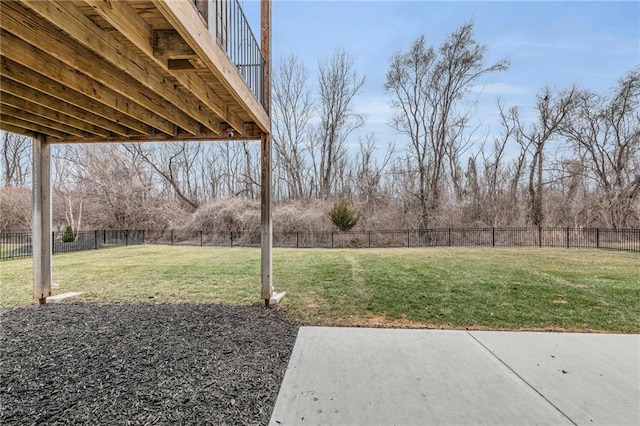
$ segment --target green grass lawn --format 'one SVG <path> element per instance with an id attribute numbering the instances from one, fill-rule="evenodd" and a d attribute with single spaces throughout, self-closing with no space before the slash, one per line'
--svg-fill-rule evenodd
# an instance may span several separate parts
<path id="1" fill-rule="evenodd" d="M 299 249 L 274 249 L 274 288 L 287 293 L 282 305 L 292 320 L 305 324 L 324 325 L 381 325 L 385 326 L 590 331 L 640 333 L 640 255 L 632 253 L 580 250 L 525 248 L 418 248 L 414 249 Z M 71 291 L 85 292 L 80 299 L 109 303 L 114 302 L 181 302 L 246 304 L 259 302 L 260 282 L 260 253 L 259 249 L 159 246 L 132 246 L 53 256 L 54 281 L 61 285 L 53 294 Z M 32 298 L 32 259 L 0 262 L 0 302 L 4 309 L 36 303 Z"/>

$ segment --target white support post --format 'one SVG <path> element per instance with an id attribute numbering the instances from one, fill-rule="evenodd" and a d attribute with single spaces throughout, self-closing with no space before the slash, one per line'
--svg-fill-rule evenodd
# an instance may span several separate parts
<path id="1" fill-rule="evenodd" d="M 263 134 L 261 141 L 261 150 L 262 154 L 261 159 L 262 164 L 261 171 L 261 296 L 265 302 L 265 306 L 269 308 L 269 303 L 273 294 L 272 275 L 272 225 L 271 202 L 271 158 L 270 135 Z"/>
<path id="2" fill-rule="evenodd" d="M 34 290 L 34 298 L 39 300 L 39 304 L 45 304 L 47 296 L 51 296 L 52 270 L 52 206 L 50 144 L 46 140 L 46 135 L 38 135 L 33 141 L 33 211 L 32 242 Z"/>
<path id="3" fill-rule="evenodd" d="M 271 194 L 272 188 L 271 137 L 270 133 L 263 133 L 261 137 L 261 296 L 265 303 L 268 308 L 273 293 L 272 276 L 272 209 Z M 270 115 L 271 90 L 270 72 L 271 58 L 271 0 L 261 0 L 261 47 L 264 58 L 263 69 L 263 105 L 267 114 Z"/>

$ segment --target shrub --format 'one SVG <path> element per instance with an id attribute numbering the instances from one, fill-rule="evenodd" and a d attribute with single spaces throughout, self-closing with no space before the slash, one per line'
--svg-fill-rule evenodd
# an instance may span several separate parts
<path id="1" fill-rule="evenodd" d="M 333 224 L 342 231 L 349 231 L 356 225 L 361 217 L 361 213 L 355 209 L 350 209 L 346 201 L 340 200 L 334 204 L 329 212 L 329 216 Z"/>
<path id="2" fill-rule="evenodd" d="M 75 240 L 75 236 L 71 226 L 67 226 L 63 234 L 61 239 L 63 243 L 74 242 Z"/>

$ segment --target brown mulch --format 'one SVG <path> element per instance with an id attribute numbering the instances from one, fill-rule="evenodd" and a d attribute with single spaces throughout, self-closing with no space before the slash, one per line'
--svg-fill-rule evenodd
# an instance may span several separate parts
<path id="1" fill-rule="evenodd" d="M 298 326 L 286 320 L 280 309 L 266 309 L 261 305 L 248 306 L 169 304 L 110 305 L 87 303 L 64 303 L 7 310 L 0 313 L 0 425 L 49 424 L 268 424 L 297 334 Z"/>

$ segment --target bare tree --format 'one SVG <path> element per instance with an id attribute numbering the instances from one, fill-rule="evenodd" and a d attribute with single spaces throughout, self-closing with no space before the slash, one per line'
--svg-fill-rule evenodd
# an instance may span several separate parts
<path id="1" fill-rule="evenodd" d="M 199 194 L 197 188 L 197 178 L 194 174 L 194 166 L 201 148 L 201 143 L 177 142 L 169 144 L 128 144 L 124 145 L 127 150 L 147 163 L 172 188 L 175 195 L 191 212 L 199 207 Z"/>
<path id="2" fill-rule="evenodd" d="M 28 137 L 7 132 L 2 132 L 2 160 L 3 180 L 5 186 L 25 186 L 28 182 L 30 176 L 31 166 L 31 139 Z"/>
<path id="3" fill-rule="evenodd" d="M 351 169 L 355 170 L 353 186 L 359 199 L 365 206 L 365 208 L 371 210 L 376 204 L 380 202 L 382 188 L 381 183 L 395 152 L 395 147 L 390 145 L 379 162 L 376 154 L 376 146 L 374 134 L 367 134 L 365 141 L 359 140 L 359 152 L 357 153 Z"/>
<path id="4" fill-rule="evenodd" d="M 392 57 L 384 89 L 393 96 L 392 106 L 397 112 L 390 125 L 397 131 L 410 139 L 409 147 L 418 180 L 416 196 L 421 208 L 421 226 L 427 227 L 441 203 L 443 194 L 446 162 L 447 155 L 455 155 L 463 144 L 460 129 L 467 121 L 467 117 L 459 113 L 461 101 L 476 81 L 489 73 L 505 70 L 509 61 L 501 60 L 491 66 L 485 66 L 486 46 L 478 44 L 473 38 L 473 23 L 466 23 L 454 32 L 442 43 L 437 52 L 431 47 L 426 48 L 424 36 L 418 37 L 408 52 L 398 52 Z"/>
<path id="5" fill-rule="evenodd" d="M 561 128 L 561 133 L 566 137 L 573 147 L 577 156 L 584 161 L 584 174 L 597 187 L 593 204 L 598 207 L 601 214 L 600 220 L 608 227 L 636 226 L 640 221 L 640 127 L 640 68 L 636 68 L 621 79 L 611 95 L 599 95 L 589 91 L 581 91 L 577 97 L 577 104 L 568 119 Z"/>
<path id="6" fill-rule="evenodd" d="M 273 138 L 276 157 L 275 164 L 282 169 L 289 197 L 293 199 L 305 197 L 305 169 L 306 165 L 305 152 L 305 142 L 309 137 L 309 125 L 313 111 L 313 102 L 308 84 L 309 72 L 295 56 L 291 56 L 282 59 L 276 70 L 273 87 L 273 121 L 274 131 Z"/>
<path id="7" fill-rule="evenodd" d="M 527 142 L 532 155 L 529 172 L 528 190 L 529 194 L 529 216 L 531 224 L 535 226 L 541 226 L 544 220 L 543 209 L 544 162 L 545 148 L 548 141 L 554 136 L 569 113 L 575 101 L 576 87 L 567 91 L 557 92 L 545 87 L 538 96 L 536 105 L 538 116 L 537 122 L 533 123 L 528 131 L 524 130 L 521 124 L 518 130 Z"/>
<path id="8" fill-rule="evenodd" d="M 343 49 L 337 49 L 330 60 L 319 61 L 319 105 L 320 125 L 316 135 L 319 161 L 317 166 L 320 195 L 324 200 L 331 195 L 336 177 L 343 171 L 338 168 L 339 164 L 346 165 L 346 141 L 349 135 L 364 123 L 364 117 L 353 112 L 353 101 L 355 97 L 363 88 L 366 78 L 358 75 L 354 68 L 355 59 Z"/>

